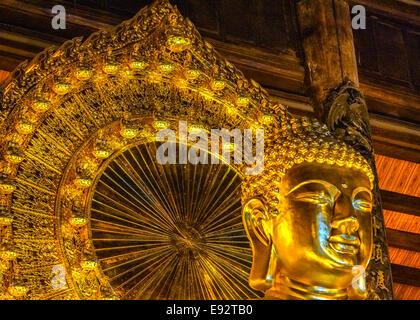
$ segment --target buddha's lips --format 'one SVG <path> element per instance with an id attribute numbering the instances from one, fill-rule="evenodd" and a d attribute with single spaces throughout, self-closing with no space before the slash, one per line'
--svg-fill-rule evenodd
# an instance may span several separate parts
<path id="1" fill-rule="evenodd" d="M 342 235 L 338 235 L 330 236 L 328 240 L 333 249 L 334 249 L 339 252 L 346 253 L 351 253 L 356 254 L 359 250 L 360 244 L 360 240 L 354 235 L 340 234 Z"/>

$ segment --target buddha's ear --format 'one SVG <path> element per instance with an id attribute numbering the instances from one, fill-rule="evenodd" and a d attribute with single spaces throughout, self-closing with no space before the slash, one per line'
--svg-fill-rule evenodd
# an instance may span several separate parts
<path id="1" fill-rule="evenodd" d="M 249 279 L 250 286 L 255 289 L 265 291 L 271 287 L 270 263 L 272 248 L 270 221 L 268 211 L 262 199 L 254 198 L 247 201 L 244 206 L 242 212 L 243 223 L 248 237 L 250 241 L 253 254 L 253 261 Z"/>

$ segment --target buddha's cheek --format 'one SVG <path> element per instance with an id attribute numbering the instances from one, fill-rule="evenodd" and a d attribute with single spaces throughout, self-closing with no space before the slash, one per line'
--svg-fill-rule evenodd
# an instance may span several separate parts
<path id="1" fill-rule="evenodd" d="M 273 230 L 273 243 L 275 250 L 277 259 L 283 271 L 294 274 L 297 273 L 301 273 L 311 267 L 311 260 L 317 258 L 317 246 L 314 242 L 313 235 L 311 231 L 312 227 L 312 222 L 299 219 L 293 220 L 299 215 L 293 215 L 295 216 L 283 219 L 277 223 Z"/>
<path id="2" fill-rule="evenodd" d="M 279 235 L 285 234 L 288 236 L 283 236 L 283 240 L 296 252 L 296 250 L 302 251 L 308 261 L 318 255 L 324 256 L 323 250 L 328 244 L 328 240 L 331 231 L 332 209 L 329 205 L 323 205 L 294 201 L 290 201 L 288 204 L 288 211 L 287 218 L 284 218 L 281 224 L 281 228 L 277 228 Z M 290 232 L 284 231 L 287 228 Z"/>

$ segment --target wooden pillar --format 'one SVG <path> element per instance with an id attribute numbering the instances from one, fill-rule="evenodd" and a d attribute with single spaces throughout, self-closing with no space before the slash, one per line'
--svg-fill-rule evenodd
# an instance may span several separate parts
<path id="1" fill-rule="evenodd" d="M 309 94 L 317 117 L 328 126 L 333 133 L 345 140 L 361 153 L 371 165 L 375 174 L 373 221 L 374 233 L 372 258 L 366 271 L 366 280 L 370 299 L 393 299 L 392 280 L 388 250 L 374 157 L 367 109 L 364 98 L 359 89 L 358 73 L 354 45 L 349 5 L 346 0 L 297 0 L 298 19 L 302 41 L 303 52 L 305 56 L 306 80 Z"/>

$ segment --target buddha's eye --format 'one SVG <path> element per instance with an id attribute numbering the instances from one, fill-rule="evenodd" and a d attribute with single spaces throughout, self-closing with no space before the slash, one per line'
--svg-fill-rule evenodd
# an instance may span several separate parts
<path id="1" fill-rule="evenodd" d="M 317 180 L 308 180 L 298 185 L 288 192 L 288 196 L 291 200 L 321 205 L 333 205 L 336 197 L 340 196 L 340 191 L 333 185 L 325 181 Z"/>
<path id="2" fill-rule="evenodd" d="M 359 210 L 365 212 L 371 212 L 372 208 L 372 204 L 371 202 L 359 199 L 355 199 L 354 201 L 353 199 L 353 207 L 357 210 Z"/>
<path id="3" fill-rule="evenodd" d="M 355 209 L 363 212 L 370 213 L 372 210 L 372 194 L 367 189 L 361 188 L 357 188 L 353 194 L 353 198 L 352 202 L 353 206 Z"/>
<path id="4" fill-rule="evenodd" d="M 324 205 L 333 203 L 329 197 L 325 192 L 321 191 L 319 192 L 305 192 L 294 194 L 290 197 L 294 200 L 298 201 Z"/>

